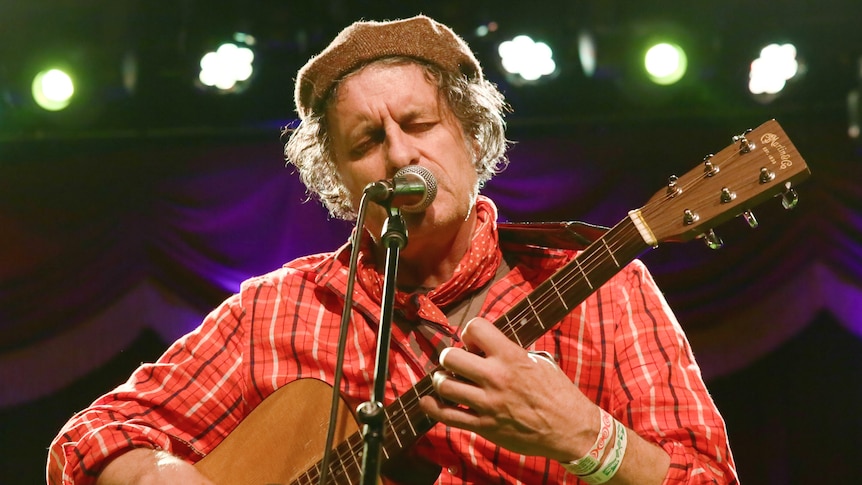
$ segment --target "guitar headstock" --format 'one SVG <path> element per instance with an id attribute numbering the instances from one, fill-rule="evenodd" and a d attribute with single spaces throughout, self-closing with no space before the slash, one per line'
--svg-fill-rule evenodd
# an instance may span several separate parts
<path id="1" fill-rule="evenodd" d="M 792 208 L 796 202 L 793 186 L 810 175 L 810 171 L 796 148 L 776 120 L 770 120 L 754 129 L 733 137 L 733 143 L 714 155 L 705 157 L 703 164 L 679 177 L 671 177 L 667 187 L 657 192 L 640 210 L 640 218 L 655 236 L 656 242 L 681 242 L 705 235 L 710 238 L 712 228 L 737 215 L 746 215 L 752 225 L 756 225 L 756 220 L 748 217 L 750 209 L 775 196 L 782 196 L 785 208 Z"/>

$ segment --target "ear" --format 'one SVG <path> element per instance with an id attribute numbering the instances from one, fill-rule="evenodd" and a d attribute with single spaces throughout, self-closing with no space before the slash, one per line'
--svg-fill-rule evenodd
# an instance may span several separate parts
<path id="1" fill-rule="evenodd" d="M 477 136 L 471 136 L 470 138 L 473 151 L 473 158 L 478 161 L 479 155 L 480 152 L 481 154 L 481 144 Z"/>

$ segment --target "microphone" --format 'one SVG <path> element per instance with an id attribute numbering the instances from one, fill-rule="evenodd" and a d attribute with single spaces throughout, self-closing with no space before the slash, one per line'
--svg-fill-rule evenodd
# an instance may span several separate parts
<path id="1" fill-rule="evenodd" d="M 409 165 L 397 171 L 392 180 L 382 180 L 368 184 L 363 191 L 369 199 L 379 204 L 389 207 L 398 207 L 403 213 L 420 213 L 426 210 L 435 199 L 437 192 L 437 182 L 430 170 L 418 165 Z"/>

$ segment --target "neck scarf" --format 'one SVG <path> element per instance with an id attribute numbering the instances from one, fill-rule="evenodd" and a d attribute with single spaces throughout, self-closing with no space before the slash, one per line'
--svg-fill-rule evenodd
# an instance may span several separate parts
<path id="1" fill-rule="evenodd" d="M 396 290 L 395 307 L 403 312 L 407 319 L 414 320 L 422 304 L 428 300 L 439 308 L 444 309 L 460 300 L 464 296 L 482 287 L 493 278 L 502 258 L 496 227 L 497 210 L 492 201 L 484 196 L 479 196 L 476 203 L 477 219 L 470 245 L 455 270 L 451 278 L 439 286 L 425 293 L 420 292 L 408 293 Z M 382 302 L 383 276 L 374 265 L 371 236 L 366 233 L 362 239 L 363 248 L 357 272 L 357 281 L 366 293 L 378 304 Z"/>

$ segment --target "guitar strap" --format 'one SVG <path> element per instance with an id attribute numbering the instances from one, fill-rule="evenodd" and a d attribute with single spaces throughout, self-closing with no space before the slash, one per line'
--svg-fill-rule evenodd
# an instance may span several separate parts
<path id="1" fill-rule="evenodd" d="M 609 228 L 577 221 L 566 221 L 562 222 L 532 222 L 510 223 L 498 223 L 498 232 L 501 243 L 508 242 L 550 248 L 576 250 L 585 249 L 589 244 L 603 236 Z"/>

